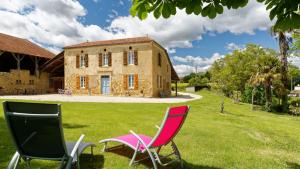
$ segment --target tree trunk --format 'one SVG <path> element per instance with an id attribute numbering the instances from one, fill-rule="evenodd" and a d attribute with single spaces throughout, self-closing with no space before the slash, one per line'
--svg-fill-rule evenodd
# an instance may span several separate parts
<path id="1" fill-rule="evenodd" d="M 271 86 L 269 82 L 268 81 L 265 85 L 265 90 L 266 102 L 265 107 L 267 111 L 271 111 L 272 99 L 272 97 Z"/>
<path id="2" fill-rule="evenodd" d="M 288 110 L 288 95 L 287 97 L 288 91 L 287 93 L 288 85 L 288 69 L 287 56 L 287 52 L 289 48 L 287 40 L 285 34 L 284 36 L 284 32 L 279 32 L 279 44 L 280 52 L 281 70 L 281 80 L 284 87 L 285 88 L 283 93 L 281 97 L 282 101 L 282 108 L 283 112 L 287 112 Z"/>
<path id="3" fill-rule="evenodd" d="M 254 110 L 254 100 L 256 92 L 256 87 L 254 87 L 252 91 L 252 96 L 251 100 L 252 106 L 252 110 Z"/>

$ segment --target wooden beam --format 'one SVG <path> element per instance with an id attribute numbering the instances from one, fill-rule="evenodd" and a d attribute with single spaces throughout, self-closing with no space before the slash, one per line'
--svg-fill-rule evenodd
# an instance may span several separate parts
<path id="1" fill-rule="evenodd" d="M 39 77 L 39 64 L 38 64 L 40 60 L 39 59 L 38 57 L 35 57 L 35 73 L 36 77 Z"/>
<path id="2" fill-rule="evenodd" d="M 18 70 L 22 69 L 20 68 L 21 62 L 24 58 L 24 56 L 20 57 L 22 56 L 19 54 L 11 53 L 13 57 L 14 57 L 17 62 L 17 66 Z"/>

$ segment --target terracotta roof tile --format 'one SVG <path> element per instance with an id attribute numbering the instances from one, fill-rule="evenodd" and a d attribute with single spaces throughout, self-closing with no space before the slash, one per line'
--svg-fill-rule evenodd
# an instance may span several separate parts
<path id="1" fill-rule="evenodd" d="M 45 58 L 51 58 L 55 56 L 54 54 L 47 50 L 25 39 L 20 38 L 4 34 L 0 33 L 0 51 L 4 51 L 11 52 L 15 53 L 28 55 Z"/>
<path id="2" fill-rule="evenodd" d="M 142 43 L 151 42 L 154 40 L 148 37 L 136 37 L 134 38 L 127 38 L 121 39 L 105 40 L 89 42 L 85 42 L 77 44 L 64 47 L 65 49 L 72 48 L 86 47 L 95 46 L 113 45 L 127 44 L 138 43 Z"/>

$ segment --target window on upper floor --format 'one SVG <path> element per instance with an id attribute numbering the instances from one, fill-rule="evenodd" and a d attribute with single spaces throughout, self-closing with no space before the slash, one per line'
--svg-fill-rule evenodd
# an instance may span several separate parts
<path id="1" fill-rule="evenodd" d="M 109 64 L 109 56 L 107 52 L 103 54 L 103 66 L 108 66 Z"/>
<path id="2" fill-rule="evenodd" d="M 128 63 L 129 65 L 133 65 L 134 63 L 134 51 L 130 50 L 128 53 Z"/>
<path id="3" fill-rule="evenodd" d="M 160 53 L 158 53 L 158 66 L 162 66 L 161 65 L 162 58 Z"/>
<path id="4" fill-rule="evenodd" d="M 80 55 L 80 67 L 85 67 L 85 57 L 82 53 L 82 55 Z"/>

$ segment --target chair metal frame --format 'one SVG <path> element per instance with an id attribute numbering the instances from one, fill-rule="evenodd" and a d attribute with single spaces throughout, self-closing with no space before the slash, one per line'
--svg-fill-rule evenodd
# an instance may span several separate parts
<path id="1" fill-rule="evenodd" d="M 27 156 L 21 152 L 23 151 L 18 148 L 17 143 L 15 139 L 12 139 L 14 144 L 17 149 L 17 150 L 13 156 L 7 168 L 8 169 L 14 169 L 18 168 L 18 166 L 22 158 L 26 163 L 27 169 L 31 169 L 31 166 L 30 161 L 33 159 L 40 159 L 45 160 L 60 161 L 59 165 L 59 169 L 62 169 L 66 160 L 66 169 L 70 169 L 74 161 L 75 154 L 76 156 L 77 154 L 76 164 L 78 169 L 80 169 L 79 154 L 80 156 L 79 148 L 81 143 L 82 143 L 85 136 L 84 134 L 81 135 L 75 144 L 70 154 L 68 153 L 64 136 L 62 125 L 61 110 L 61 105 L 59 104 L 55 104 L 58 106 L 58 110 L 57 114 L 33 114 L 29 113 L 9 112 L 7 110 L 7 101 L 4 101 L 3 104 L 5 118 L 8 119 L 8 116 L 12 115 L 16 116 L 31 117 L 41 118 L 50 117 L 54 117 L 58 118 L 61 137 L 62 145 L 64 149 L 65 153 L 65 155 L 61 158 L 44 158 L 31 156 Z M 10 134 L 12 138 L 14 138 L 14 134 L 11 128 L 11 124 L 9 120 L 6 120 L 9 131 Z M 93 156 L 93 148 L 97 145 L 93 144 L 89 144 L 91 145 L 85 146 L 83 150 L 90 146 L 91 148 L 91 153 Z"/>
<path id="2" fill-rule="evenodd" d="M 162 166 L 166 166 L 175 162 L 178 161 L 180 162 L 180 167 L 183 168 L 183 162 L 178 148 L 173 139 L 177 134 L 182 126 L 185 120 L 190 109 L 190 106 L 187 106 L 188 108 L 186 113 L 177 115 L 175 116 L 184 116 L 184 118 L 177 130 L 170 139 L 170 141 L 158 147 L 151 146 L 153 145 L 153 144 L 160 135 L 163 130 L 164 127 L 167 120 L 170 115 L 169 112 L 170 108 L 168 108 L 165 114 L 166 114 L 162 123 L 161 127 L 157 126 L 158 125 L 154 126 L 159 129 L 158 130 L 157 134 L 152 139 L 150 143 L 146 144 L 141 137 L 132 130 L 128 131 L 137 139 L 138 139 L 138 143 L 137 143 L 136 147 L 134 147 L 127 143 L 123 141 L 114 139 L 115 138 L 102 140 L 98 143 L 103 143 L 104 145 L 103 152 L 107 151 L 108 150 L 107 146 L 107 142 L 114 141 L 119 142 L 123 144 L 128 146 L 134 150 L 134 153 L 130 161 L 129 166 L 131 166 L 135 163 L 137 163 L 150 158 L 152 162 L 154 169 L 157 169 L 158 167 L 157 163 Z M 173 152 L 165 156 L 162 156 L 159 154 L 162 147 L 169 144 L 170 142 Z M 139 160 L 135 160 L 138 153 L 145 153 L 147 152 L 149 156 L 145 158 Z M 177 158 L 166 163 L 161 162 L 163 161 L 161 160 L 173 155 Z M 140 151 L 140 146 L 143 146 L 144 150 Z"/>

